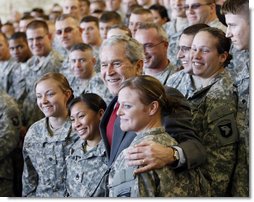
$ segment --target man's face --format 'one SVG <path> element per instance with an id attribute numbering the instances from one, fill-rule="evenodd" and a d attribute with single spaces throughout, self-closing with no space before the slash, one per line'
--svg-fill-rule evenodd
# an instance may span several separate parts
<path id="1" fill-rule="evenodd" d="M 242 15 L 238 14 L 234 14 L 228 13 L 229 14 L 225 14 L 225 17 L 227 25 L 226 37 L 230 38 L 234 47 L 235 47 L 240 50 L 245 50 L 249 49 L 250 28 L 249 21 Z"/>
<path id="2" fill-rule="evenodd" d="M 192 43 L 194 36 L 195 35 L 190 35 L 182 34 L 179 40 L 179 50 L 176 58 L 180 60 L 185 72 L 191 74 L 193 74 L 192 70 L 191 53 L 191 49 Z"/>
<path id="3" fill-rule="evenodd" d="M 135 36 L 135 32 L 136 32 L 140 24 L 146 22 L 152 22 L 153 20 L 153 15 L 151 14 L 141 14 L 143 15 L 139 14 L 133 14 L 133 12 L 130 16 L 129 22 L 129 26 L 128 26 L 132 34 L 132 38 L 133 37 Z"/>
<path id="4" fill-rule="evenodd" d="M 135 38 L 138 42 L 144 46 L 145 57 L 144 64 L 144 68 L 151 69 L 157 69 L 162 67 L 162 65 L 167 57 L 167 47 L 168 47 L 167 43 L 162 40 L 158 35 L 158 33 L 155 28 L 151 28 L 149 29 L 139 29 L 136 31 Z"/>
<path id="5" fill-rule="evenodd" d="M 25 62 L 30 58 L 32 54 L 31 53 L 27 43 L 24 38 L 19 38 L 17 39 L 13 39 L 9 40 L 9 47 L 11 56 L 18 62 L 24 63 Z"/>
<path id="6" fill-rule="evenodd" d="M 185 3 L 185 0 L 170 0 L 170 3 L 172 11 L 173 12 L 175 16 L 180 17 L 185 17 L 185 11 L 184 7 Z"/>
<path id="7" fill-rule="evenodd" d="M 69 57 L 71 64 L 71 69 L 75 77 L 82 79 L 90 79 L 91 76 L 94 70 L 95 60 L 92 54 L 92 52 L 87 50 L 88 51 L 75 50 L 70 53 Z"/>
<path id="8" fill-rule="evenodd" d="M 74 25 L 76 25 L 76 24 L 73 19 L 69 18 L 66 19 L 61 21 L 56 21 L 55 25 L 56 31 L 56 38 L 57 36 L 62 46 L 63 47 L 68 50 L 75 44 L 80 42 L 80 34 L 79 27 Z"/>
<path id="9" fill-rule="evenodd" d="M 186 9 L 186 13 L 187 19 L 190 25 L 201 23 L 205 23 L 205 24 L 209 23 L 212 10 L 211 9 L 211 5 L 208 5 L 206 1 L 204 0 L 186 0 L 184 5 L 189 7 Z"/>
<path id="10" fill-rule="evenodd" d="M 102 39 L 106 39 L 107 37 L 108 30 L 113 26 L 117 24 L 116 21 L 113 20 L 111 21 L 104 23 L 106 22 L 99 22 L 99 24 L 100 34 Z"/>
<path id="11" fill-rule="evenodd" d="M 85 15 L 89 15 L 89 8 L 88 4 L 84 1 L 81 1 L 80 4 L 80 13 L 82 17 L 87 16 Z"/>
<path id="12" fill-rule="evenodd" d="M 78 0 L 65 0 L 63 3 L 63 12 L 64 14 L 68 14 L 75 18 L 79 20 L 80 18 L 80 5 Z"/>
<path id="13" fill-rule="evenodd" d="M 51 50 L 51 44 L 50 35 L 42 28 L 39 28 L 35 29 L 27 29 L 26 33 L 27 37 L 28 45 L 33 55 L 40 56 L 47 56 Z"/>
<path id="14" fill-rule="evenodd" d="M 117 95 L 120 87 L 121 83 L 127 79 L 133 76 L 139 75 L 141 72 L 142 66 L 137 62 L 133 65 L 130 60 L 126 57 L 124 45 L 119 43 L 120 44 L 116 44 L 109 46 L 103 46 L 100 54 L 101 68 L 101 77 L 105 84 L 109 90 L 113 95 Z"/>
<path id="15" fill-rule="evenodd" d="M 80 25 L 81 30 L 82 28 L 82 38 L 83 42 L 93 46 L 94 45 L 100 45 L 98 44 L 101 40 L 101 36 L 100 35 L 99 29 L 95 22 L 82 22 Z"/>

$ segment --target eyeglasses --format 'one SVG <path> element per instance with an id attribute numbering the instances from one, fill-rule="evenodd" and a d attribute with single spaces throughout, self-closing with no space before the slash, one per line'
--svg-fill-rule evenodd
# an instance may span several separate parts
<path id="1" fill-rule="evenodd" d="M 210 5 L 211 3 L 202 4 L 200 3 L 195 3 L 191 5 L 186 5 L 188 4 L 184 5 L 184 9 L 186 10 L 191 9 L 191 10 L 195 10 L 201 7 L 202 6 Z"/>
<path id="2" fill-rule="evenodd" d="M 144 49 L 151 49 L 155 47 L 164 42 L 165 41 L 162 41 L 156 44 L 149 43 L 143 44 Z"/>
<path id="3" fill-rule="evenodd" d="M 62 35 L 63 31 L 65 33 L 69 33 L 73 31 L 73 28 L 71 27 L 67 27 L 62 30 L 58 29 L 60 30 L 56 30 L 56 35 Z"/>
<path id="4" fill-rule="evenodd" d="M 188 52 L 189 50 L 190 52 L 191 47 L 185 46 L 179 46 L 179 50 L 183 52 L 184 53 Z"/>
<path id="5" fill-rule="evenodd" d="M 30 42 L 37 41 L 39 42 L 43 40 L 43 38 L 48 34 L 43 35 L 45 36 L 39 36 L 34 38 L 30 38 L 26 39 Z"/>

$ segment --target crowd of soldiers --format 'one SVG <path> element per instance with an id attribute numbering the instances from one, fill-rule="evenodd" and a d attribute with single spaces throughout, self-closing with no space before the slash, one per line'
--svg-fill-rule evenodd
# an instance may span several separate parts
<path id="1" fill-rule="evenodd" d="M 248 0 L 63 0 L 58 4 L 54 4 L 48 13 L 41 8 L 35 8 L 4 23 L 0 24 L 0 196 L 15 197 L 139 197 L 156 196 L 249 197 L 249 116 L 250 100 L 249 96 L 250 74 L 249 44 L 250 36 L 250 13 Z"/>

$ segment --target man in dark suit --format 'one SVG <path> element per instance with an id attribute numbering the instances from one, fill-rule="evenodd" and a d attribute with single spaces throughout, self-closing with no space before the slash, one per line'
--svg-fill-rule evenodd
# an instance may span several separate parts
<path id="1" fill-rule="evenodd" d="M 113 36 L 103 42 L 100 52 L 101 68 L 101 77 L 111 93 L 116 96 L 109 105 L 101 121 L 100 128 L 103 142 L 104 142 L 109 160 L 109 166 L 114 162 L 121 151 L 128 147 L 136 135 L 134 132 L 125 132 L 120 129 L 119 118 L 115 114 L 117 110 L 117 96 L 119 88 L 122 82 L 128 78 L 142 74 L 143 70 L 143 65 L 144 53 L 143 46 L 136 41 L 135 39 L 124 36 Z M 168 164 L 172 166 L 172 168 L 189 169 L 197 166 L 203 163 L 206 158 L 205 150 L 197 137 L 192 127 L 190 110 L 187 102 L 180 92 L 172 88 L 166 88 L 169 97 L 172 101 L 173 111 L 169 114 L 165 115 L 164 121 L 164 125 L 168 133 L 174 137 L 180 144 L 178 146 L 170 147 L 166 147 L 151 141 L 141 143 L 131 150 L 129 152 L 126 157 L 129 161 L 129 165 L 136 165 L 141 166 L 135 171 L 136 173 L 145 172 L 153 169 L 160 168 Z"/>

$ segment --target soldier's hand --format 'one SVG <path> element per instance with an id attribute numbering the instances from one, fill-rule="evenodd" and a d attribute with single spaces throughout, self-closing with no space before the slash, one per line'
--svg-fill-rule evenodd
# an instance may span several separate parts
<path id="1" fill-rule="evenodd" d="M 135 145 L 135 147 L 129 148 L 125 154 L 125 157 L 128 162 L 129 167 L 130 166 L 141 166 L 137 169 L 136 169 L 134 173 L 137 174 L 150 171 L 151 170 L 161 168 L 168 164 L 172 164 L 174 162 L 173 153 L 173 149 L 170 147 L 166 147 L 160 144 L 156 143 L 152 141 L 144 141 L 139 144 Z"/>

